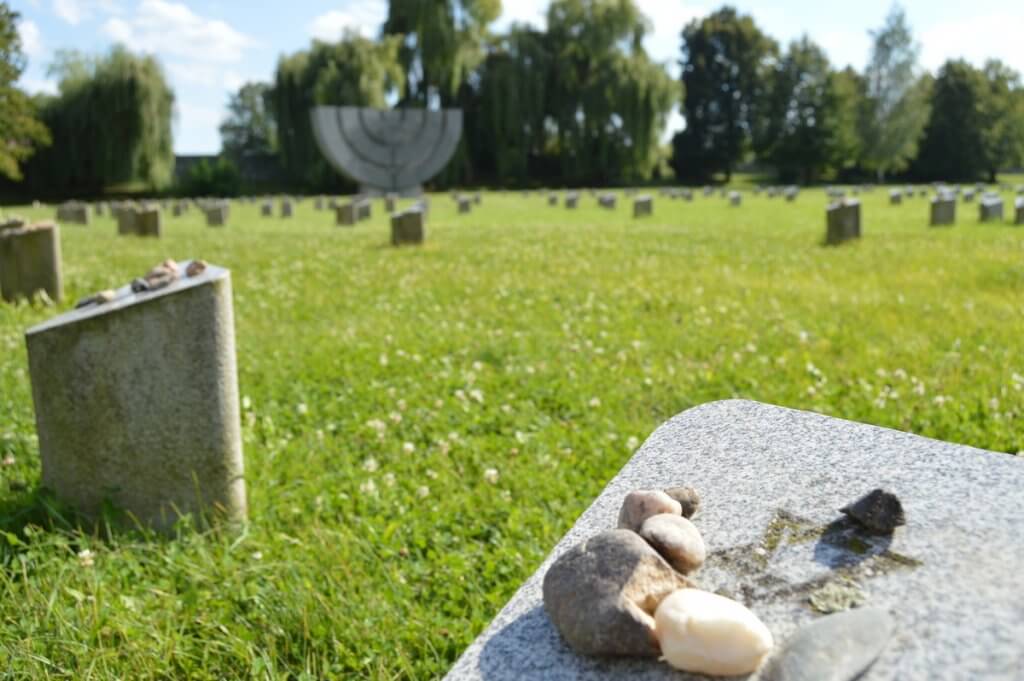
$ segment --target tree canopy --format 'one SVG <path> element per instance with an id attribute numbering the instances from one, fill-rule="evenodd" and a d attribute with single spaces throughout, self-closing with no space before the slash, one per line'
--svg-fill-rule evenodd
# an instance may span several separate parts
<path id="1" fill-rule="evenodd" d="M 50 143 L 49 131 L 37 118 L 36 106 L 30 98 L 15 85 L 24 70 L 26 62 L 17 28 L 18 13 L 10 9 L 6 2 L 0 2 L 0 175 L 12 180 L 22 180 L 22 165 L 40 147 Z"/>
<path id="2" fill-rule="evenodd" d="M 277 146 L 277 127 L 275 118 L 270 110 L 271 100 L 271 86 L 266 83 L 251 82 L 245 84 L 231 96 L 228 106 L 228 115 L 219 128 L 222 140 L 222 151 L 230 157 L 238 159 L 248 156 L 272 154 Z"/>

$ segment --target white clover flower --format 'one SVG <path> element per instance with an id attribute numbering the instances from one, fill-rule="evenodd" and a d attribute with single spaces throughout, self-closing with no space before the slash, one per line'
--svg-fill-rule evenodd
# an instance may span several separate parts
<path id="1" fill-rule="evenodd" d="M 377 491 L 376 485 L 372 479 L 368 479 L 360 485 L 359 490 L 362 494 L 367 495 L 376 495 Z"/>
<path id="2" fill-rule="evenodd" d="M 362 467 L 366 471 L 372 473 L 378 471 L 379 467 L 377 460 L 371 457 L 365 460 Z"/>
<path id="3" fill-rule="evenodd" d="M 493 468 L 489 468 L 484 471 L 483 476 L 485 481 L 490 484 L 494 485 L 498 483 L 499 479 L 499 473 L 497 469 Z"/>
<path id="4" fill-rule="evenodd" d="M 467 397 L 465 391 L 461 389 L 457 389 L 455 392 L 455 396 L 458 400 L 462 401 L 466 401 Z"/>
<path id="5" fill-rule="evenodd" d="M 396 482 L 396 476 L 392 473 L 386 473 L 383 477 L 384 484 L 388 487 L 393 487 Z"/>
<path id="6" fill-rule="evenodd" d="M 399 411 L 405 411 L 407 408 L 407 404 L 406 400 L 402 399 L 400 399 L 397 403 L 397 407 Z"/>
<path id="7" fill-rule="evenodd" d="M 381 434 L 386 430 L 387 426 L 385 422 L 381 420 L 377 419 L 372 419 L 366 423 L 367 426 Z"/>
<path id="8" fill-rule="evenodd" d="M 398 424 L 402 422 L 403 418 L 401 414 L 397 412 L 392 412 L 389 414 L 389 418 L 393 423 Z"/>
<path id="9" fill-rule="evenodd" d="M 592 397 L 588 404 L 592 408 L 599 408 L 601 405 L 601 400 L 597 397 Z"/>
<path id="10" fill-rule="evenodd" d="M 77 553 L 78 562 L 81 567 L 88 568 L 93 567 L 95 562 L 95 553 L 89 549 L 83 549 Z"/>
<path id="11" fill-rule="evenodd" d="M 438 473 L 432 469 L 428 469 L 425 471 L 425 475 L 430 479 L 434 480 L 438 478 Z"/>
<path id="12" fill-rule="evenodd" d="M 304 416 L 308 414 L 308 406 L 304 403 L 300 403 L 296 405 L 296 410 L 299 415 Z"/>
<path id="13" fill-rule="evenodd" d="M 387 354 L 381 354 L 379 357 L 379 362 L 381 366 L 388 366 L 389 360 Z"/>
<path id="14" fill-rule="evenodd" d="M 258 551 L 251 553 L 252 560 L 258 561 L 262 560 L 263 556 L 262 552 Z"/>
<path id="15" fill-rule="evenodd" d="M 482 404 L 484 401 L 484 395 L 482 391 L 478 389 L 470 390 L 470 397 L 475 401 Z"/>
<path id="16" fill-rule="evenodd" d="M 250 410 L 252 407 L 252 402 L 249 396 L 243 396 L 242 400 L 241 405 L 244 410 Z"/>
<path id="17" fill-rule="evenodd" d="M 415 450 L 415 445 L 410 442 L 404 442 L 402 446 L 403 452 L 406 454 L 412 454 Z"/>
<path id="18" fill-rule="evenodd" d="M 416 493 L 417 497 L 421 498 L 426 498 L 430 493 L 430 489 L 426 486 L 421 486 L 417 488 Z"/>
<path id="19" fill-rule="evenodd" d="M 636 450 L 640 443 L 639 439 L 635 435 L 628 438 L 626 444 L 627 450 L 632 451 Z"/>

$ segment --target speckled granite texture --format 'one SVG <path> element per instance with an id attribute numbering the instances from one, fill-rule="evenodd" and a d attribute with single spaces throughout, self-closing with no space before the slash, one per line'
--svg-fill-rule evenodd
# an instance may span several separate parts
<path id="1" fill-rule="evenodd" d="M 554 558 L 583 539 L 614 526 L 621 501 L 629 490 L 688 484 L 699 489 L 703 506 L 693 519 L 707 542 L 710 559 L 695 576 L 702 587 L 737 598 L 756 611 L 781 643 L 801 625 L 819 616 L 808 605 L 808 595 L 840 578 L 854 580 L 867 595 L 867 605 L 889 609 L 897 622 L 897 634 L 863 681 L 1024 680 L 1024 674 L 1024 492 L 1024 461 L 1011 456 L 923 438 L 915 435 L 747 401 L 725 401 L 704 405 L 680 414 L 659 428 L 608 486 L 448 674 L 449 681 L 542 679 L 555 681 L 631 679 L 683 681 L 696 678 L 652 660 L 602 660 L 579 657 L 564 645 L 542 608 L 541 579 Z M 867 536 L 843 519 L 838 509 L 878 486 L 900 495 L 908 523 L 889 538 Z"/>

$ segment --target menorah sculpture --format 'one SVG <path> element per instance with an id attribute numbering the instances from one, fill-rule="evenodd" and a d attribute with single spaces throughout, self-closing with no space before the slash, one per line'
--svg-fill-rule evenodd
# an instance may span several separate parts
<path id="1" fill-rule="evenodd" d="M 360 183 L 362 192 L 368 194 L 400 193 L 409 194 L 418 193 L 421 185 L 442 170 L 454 153 L 462 134 L 463 114 L 458 108 L 433 111 L 418 109 L 381 110 L 353 107 L 315 107 L 311 113 L 313 131 L 320 150 L 332 165 L 341 173 Z"/>

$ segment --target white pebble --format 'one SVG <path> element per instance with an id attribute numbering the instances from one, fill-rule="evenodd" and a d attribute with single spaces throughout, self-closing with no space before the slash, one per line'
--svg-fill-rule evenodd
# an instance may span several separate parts
<path id="1" fill-rule="evenodd" d="M 696 589 L 681 589 L 673 593 L 662 601 L 655 613 L 656 629 L 664 660 L 677 669 L 688 672 L 719 676 L 745 675 L 756 671 L 774 645 L 772 634 L 755 614 L 740 603 L 718 595 Z"/>

